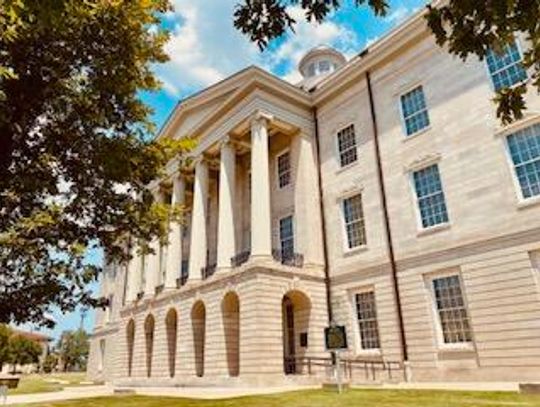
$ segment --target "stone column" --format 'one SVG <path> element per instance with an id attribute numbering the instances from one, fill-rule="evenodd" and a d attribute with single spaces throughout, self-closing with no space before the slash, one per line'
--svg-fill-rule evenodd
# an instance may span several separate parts
<path id="1" fill-rule="evenodd" d="M 231 259 L 236 253 L 234 204 L 235 200 L 236 160 L 236 155 L 234 147 L 230 142 L 228 137 L 221 144 L 220 178 L 219 189 L 219 206 L 217 256 L 217 266 L 218 272 L 231 268 Z"/>
<path id="2" fill-rule="evenodd" d="M 269 155 L 268 124 L 273 118 L 269 115 L 259 112 L 252 118 L 251 127 L 251 189 L 252 193 L 251 216 L 251 259 L 270 259 L 272 254 L 271 231 L 270 183 L 269 170 Z"/>
<path id="3" fill-rule="evenodd" d="M 158 237 L 154 237 L 150 243 L 150 247 L 153 251 L 153 253 L 148 254 L 148 267 L 146 270 L 146 278 L 145 297 L 153 296 L 155 293 L 155 288 L 161 284 L 160 252 L 160 242 Z M 159 203 L 163 201 L 163 197 L 161 190 L 157 190 L 153 193 L 155 201 Z"/>
<path id="4" fill-rule="evenodd" d="M 323 243 L 322 231 L 322 220 L 320 212 L 320 201 L 318 187 L 318 180 L 316 147 L 314 139 L 304 132 L 300 132 L 293 140 L 293 146 L 297 164 L 296 169 L 297 173 L 295 177 L 296 180 L 294 194 L 295 204 L 295 215 L 296 223 L 295 250 L 304 256 L 304 267 L 317 267 L 322 268 L 323 264 L 323 257 L 321 248 Z"/>
<path id="5" fill-rule="evenodd" d="M 139 264 L 141 260 L 137 253 L 137 247 L 133 244 L 130 250 L 131 259 L 129 261 L 127 265 L 127 284 L 126 303 L 135 301 L 140 287 L 140 269 Z"/>
<path id="6" fill-rule="evenodd" d="M 207 254 L 207 232 L 206 228 L 207 208 L 209 179 L 209 175 L 207 163 L 201 158 L 196 164 L 192 215 L 191 230 L 190 255 L 189 262 L 189 273 L 188 282 L 198 281 L 202 279 L 201 269 L 206 266 Z"/>
<path id="7" fill-rule="evenodd" d="M 171 221 L 169 227 L 169 240 L 166 272 L 165 285 L 165 289 L 172 289 L 176 288 L 176 279 L 180 277 L 180 273 L 182 261 L 182 223 L 175 221 Z M 172 206 L 184 205 L 185 201 L 185 181 L 183 177 L 179 175 L 173 181 Z"/>

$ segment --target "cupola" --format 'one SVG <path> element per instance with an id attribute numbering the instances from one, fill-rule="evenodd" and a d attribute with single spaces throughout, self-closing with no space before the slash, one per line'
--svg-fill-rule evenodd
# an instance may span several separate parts
<path id="1" fill-rule="evenodd" d="M 308 79 L 331 73 L 346 63 L 346 59 L 340 52 L 328 46 L 322 45 L 310 50 L 301 60 L 298 66 L 298 68 L 304 79 Z"/>

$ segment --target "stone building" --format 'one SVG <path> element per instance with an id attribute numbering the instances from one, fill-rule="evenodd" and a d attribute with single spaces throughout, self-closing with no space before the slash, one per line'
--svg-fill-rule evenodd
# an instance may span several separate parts
<path id="1" fill-rule="evenodd" d="M 485 61 L 456 59 L 436 45 L 421 12 L 350 60 L 326 46 L 310 51 L 299 64 L 304 80 L 295 86 L 252 66 L 180 102 L 158 137 L 198 137 L 192 169 L 179 171 L 176 161 L 169 164 L 166 177 L 150 186 L 157 197 L 184 205 L 188 213 L 186 224 L 171 224 L 169 246 L 156 247 L 156 255 L 136 258 L 126 266 L 110 266 L 103 278 L 102 293 L 112 305 L 98 314 L 91 348 L 90 377 L 127 385 L 275 383 L 309 373 L 306 362 L 328 357 L 322 333 L 330 318 L 347 328 L 350 349 L 341 356 L 356 363 L 396 362 L 406 368 L 408 380 L 540 380 L 540 99 L 532 88 L 527 95 L 528 110 L 523 120 L 503 127 L 495 114 L 494 91 L 528 79 L 520 63 L 526 43 L 520 36 L 503 54 L 490 53 Z"/>

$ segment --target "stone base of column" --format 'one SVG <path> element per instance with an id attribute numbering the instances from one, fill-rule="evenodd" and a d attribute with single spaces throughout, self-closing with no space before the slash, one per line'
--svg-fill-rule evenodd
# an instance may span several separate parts
<path id="1" fill-rule="evenodd" d="M 267 265 L 271 264 L 275 262 L 274 258 L 270 255 L 251 255 L 249 258 L 248 262 L 251 263 L 255 263 L 260 264 Z"/>
<path id="2" fill-rule="evenodd" d="M 221 275 L 226 274 L 232 271 L 233 268 L 230 266 L 218 266 L 214 275 Z"/>

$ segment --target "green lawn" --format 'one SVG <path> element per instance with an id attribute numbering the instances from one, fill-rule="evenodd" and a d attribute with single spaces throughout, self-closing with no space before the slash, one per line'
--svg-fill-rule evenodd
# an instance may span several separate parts
<path id="1" fill-rule="evenodd" d="M 86 381 L 86 373 L 60 373 L 58 374 L 39 375 L 37 374 L 22 376 L 18 386 L 16 389 L 9 390 L 9 395 L 25 394 L 49 392 L 59 391 L 66 387 L 75 386 L 79 386 L 81 381 Z M 54 383 L 55 380 L 64 381 L 69 383 Z"/>
<path id="2" fill-rule="evenodd" d="M 108 397 L 76 401 L 39 404 L 34 407 L 136 407 L 353 407 L 357 406 L 376 407 L 464 407 L 515 406 L 540 406 L 540 396 L 527 396 L 510 393 L 420 391 L 398 390 L 394 391 L 386 390 L 350 390 L 341 395 L 331 391 L 319 390 L 321 391 L 305 391 L 285 393 L 275 395 L 204 401 L 198 400 L 155 397 L 127 396 Z"/>

